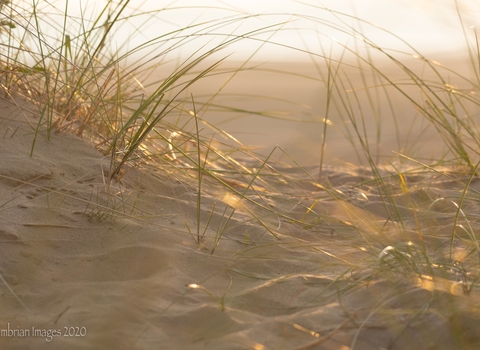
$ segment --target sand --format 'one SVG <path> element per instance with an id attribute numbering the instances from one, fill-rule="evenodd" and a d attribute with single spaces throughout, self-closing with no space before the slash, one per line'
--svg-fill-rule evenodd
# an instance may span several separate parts
<path id="1" fill-rule="evenodd" d="M 225 224 L 234 204 L 227 190 L 202 193 L 200 231 L 208 224 L 202 244 L 197 243 L 187 227 L 195 234 L 197 222 L 197 199 L 195 181 L 185 182 L 173 172 L 145 167 L 132 168 L 116 180 L 109 180 L 110 160 L 85 140 L 64 132 L 48 134 L 41 128 L 31 157 L 30 155 L 39 113 L 36 107 L 20 98 L 0 100 L 0 304 L 0 348 L 5 349 L 330 349 L 434 349 L 473 348 L 480 344 L 476 286 L 469 295 L 462 292 L 457 275 L 439 276 L 435 283 L 413 277 L 405 272 L 372 273 L 377 257 L 369 253 L 367 242 L 378 249 L 408 241 L 419 245 L 416 219 L 424 229 L 424 240 L 436 248 L 431 255 L 441 261 L 456 212 L 449 202 L 438 198 L 458 198 L 461 187 L 456 181 L 437 174 L 416 175 L 408 178 L 411 191 L 396 195 L 396 201 L 405 221 L 407 237 L 399 234 L 391 215 L 373 186 L 367 182 L 373 175 L 363 168 L 325 168 L 323 182 L 332 186 L 329 194 L 297 169 L 284 168 L 285 179 L 259 181 L 256 194 L 251 194 L 265 209 L 245 201 L 238 205 L 212 255 L 216 235 Z M 412 203 L 430 213 L 417 219 L 411 209 Z M 467 215 L 480 209 L 475 203 L 464 208 Z M 457 247 L 460 253 L 466 244 L 459 240 Z M 322 217 L 308 213 L 308 207 Z M 454 179 L 467 182 L 467 177 Z"/>

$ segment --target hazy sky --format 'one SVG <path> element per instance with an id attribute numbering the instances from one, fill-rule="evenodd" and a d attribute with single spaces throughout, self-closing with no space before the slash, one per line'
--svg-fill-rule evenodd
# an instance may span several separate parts
<path id="1" fill-rule="evenodd" d="M 353 14 L 364 20 L 397 34 L 413 45 L 424 51 L 450 52 L 464 42 L 454 0 L 329 0 L 317 1 L 267 0 L 181 1 L 161 2 L 157 0 L 149 0 L 141 8 L 157 9 L 160 3 L 181 9 L 165 12 L 164 25 L 171 24 L 172 28 L 190 24 L 202 19 L 206 20 L 235 14 L 235 12 L 249 14 L 265 14 L 254 21 L 249 21 L 239 28 L 239 32 L 287 20 L 292 21 L 272 37 L 273 41 L 293 46 L 303 46 L 302 40 L 308 43 L 309 48 L 315 49 L 319 37 L 315 32 L 321 33 L 321 35 L 333 37 L 342 42 L 351 38 L 326 26 L 297 16 L 279 15 L 270 15 L 274 13 L 293 14 L 327 20 L 337 24 L 338 20 L 326 11 L 321 9 L 321 6 L 347 14 Z M 459 0 L 458 5 L 467 26 L 475 25 L 474 20 L 480 17 L 480 4 L 476 1 L 465 1 Z M 377 40 L 383 45 L 397 45 L 390 36 L 371 26 L 363 24 L 361 30 L 368 37 Z M 339 19 L 344 20 L 348 26 L 356 22 L 349 18 L 339 15 Z M 262 51 L 264 55 L 275 54 L 276 50 L 270 47 Z M 204 9 L 189 10 L 180 8 L 200 5 L 205 6 Z M 223 10 L 213 8 L 220 6 Z M 251 45 L 246 41 L 243 45 Z"/>
<path id="2" fill-rule="evenodd" d="M 286 58 L 292 55 L 292 50 L 280 49 L 281 44 L 317 52 L 322 49 L 330 50 L 335 39 L 342 44 L 353 43 L 350 26 L 360 31 L 378 45 L 392 49 L 403 49 L 401 42 L 372 25 L 378 26 L 394 33 L 425 53 L 438 52 L 455 52 L 465 44 L 454 0 L 305 0 L 301 1 L 287 0 L 186 0 L 170 1 L 148 0 L 132 0 L 129 6 L 143 12 L 152 11 L 154 17 L 143 16 L 132 18 L 129 25 L 117 27 L 112 39 L 119 45 L 127 38 L 136 37 L 131 42 L 129 48 L 138 43 L 193 24 L 230 18 L 232 23 L 211 30 L 205 38 L 205 42 L 212 40 L 215 35 L 219 38 L 228 34 L 244 34 L 262 27 L 277 24 L 275 28 L 262 34 L 257 33 L 229 48 L 230 52 L 240 56 L 248 56 L 259 46 L 261 40 L 268 40 L 277 44 L 264 46 L 256 55 L 261 58 Z M 457 0 L 458 6 L 463 17 L 465 27 L 475 26 L 480 20 L 480 1 Z M 79 15 L 80 4 L 89 11 L 100 10 L 103 1 L 82 0 L 69 2 L 69 15 Z M 188 55 L 190 48 L 183 46 L 178 51 Z M 356 21 L 346 15 L 354 15 L 367 22 Z M 64 1 L 52 1 L 61 9 Z M 251 18 L 239 19 L 249 15 L 259 15 Z M 325 8 L 344 14 L 328 12 Z M 198 45 L 203 42 L 198 39 L 194 42 Z M 305 57 L 297 54 L 296 58 Z M 167 10 L 158 12 L 162 8 Z"/>

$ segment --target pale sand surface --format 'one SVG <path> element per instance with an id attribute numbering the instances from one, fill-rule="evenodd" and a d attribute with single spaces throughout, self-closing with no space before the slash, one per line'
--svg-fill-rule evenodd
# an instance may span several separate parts
<path id="1" fill-rule="evenodd" d="M 196 233 L 196 183 L 188 184 L 177 180 L 174 174 L 145 168 L 130 169 L 119 181 L 108 182 L 109 161 L 86 141 L 66 133 L 52 134 L 49 142 L 42 129 L 37 139 L 33 156 L 29 157 L 38 116 L 34 107 L 17 98 L 18 107 L 9 100 L 0 101 L 0 271 L 4 281 L 0 283 L 0 329 L 32 329 L 65 331 L 65 327 L 86 327 L 86 337 L 55 337 L 50 343 L 43 337 L 0 336 L 0 348 L 8 349 L 349 349 L 355 337 L 355 349 L 393 348 L 398 349 L 455 349 L 460 344 L 480 344 L 477 292 L 464 296 L 453 283 L 455 276 L 445 276 L 445 286 L 437 285 L 438 295 L 434 300 L 427 284 L 423 286 L 408 278 L 398 284 L 379 275 L 368 278 L 370 271 L 363 268 L 377 258 L 359 250 L 365 244 L 352 224 L 367 232 L 384 230 L 385 236 L 370 235 L 372 244 L 380 248 L 404 240 L 418 241 L 410 203 L 426 210 L 438 197 L 459 197 L 460 186 L 454 180 L 434 175 L 416 175 L 408 179 L 411 192 L 398 194 L 395 199 L 407 225 L 407 237 L 399 237 L 378 192 L 367 182 L 359 188 L 352 185 L 372 178 L 369 170 L 326 167 L 324 176 L 336 190 L 336 201 L 298 169 L 284 169 L 285 178 L 265 177 L 258 184 L 266 207 L 271 206 L 289 219 L 246 203 L 235 212 L 214 253 L 210 253 L 218 227 L 225 223 L 225 200 L 223 196 L 203 195 L 200 224 L 203 230 L 216 203 L 203 244 L 199 247 L 187 230 L 185 222 Z M 444 256 L 455 210 L 447 201 L 438 201 L 430 209 L 429 214 L 419 218 L 434 258 Z M 323 222 L 305 212 L 308 207 L 325 216 Z M 479 210 L 478 205 L 470 204 L 463 208 L 467 214 Z M 253 214 L 260 218 L 276 237 L 254 219 Z M 292 219 L 302 219 L 311 225 L 297 225 Z M 480 190 L 480 181 L 471 185 Z M 188 288 L 196 283 L 203 288 Z M 459 241 L 457 247 L 461 251 L 463 242 Z M 457 340 L 452 333 L 462 334 Z M 223 298 L 224 310 L 219 306 Z"/>

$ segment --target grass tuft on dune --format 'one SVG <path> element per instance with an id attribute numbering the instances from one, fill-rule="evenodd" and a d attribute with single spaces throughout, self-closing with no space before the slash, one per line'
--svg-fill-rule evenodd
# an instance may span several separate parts
<path id="1" fill-rule="evenodd" d="M 480 344 L 477 280 L 480 272 L 478 151 L 480 143 L 475 111 L 478 106 L 478 34 L 464 31 L 473 76 L 466 76 L 430 59 L 393 33 L 377 28 L 405 46 L 404 52 L 381 47 L 360 29 L 374 24 L 306 2 L 325 17 L 288 13 L 278 23 L 238 32 L 231 29 L 259 16 L 222 8 L 229 15 L 161 33 L 135 46 L 127 37 L 120 46 L 110 45 L 115 32 L 141 17 L 140 31 L 176 7 L 143 12 L 129 1 L 107 1 L 93 16 L 83 7 L 80 16 L 69 14 L 73 2 L 0 3 L 2 112 L 0 120 L 0 263 L 1 304 L 0 343 L 4 347 L 81 347 L 212 349 L 252 348 L 256 349 L 473 348 Z M 252 111 L 216 102 L 229 94 L 225 90 L 243 71 L 264 72 L 270 70 L 254 62 L 255 56 L 264 46 L 285 46 L 273 37 L 296 21 L 312 24 L 319 41 L 330 39 L 329 30 L 349 35 L 350 43 L 335 41 L 336 51 L 325 46 L 319 51 L 289 46 L 309 58 L 318 75 L 312 77 L 277 69 L 274 74 L 317 81 L 325 87 L 324 110 L 299 121 L 319 126 L 316 166 L 303 166 L 287 151 L 277 146 L 264 156 L 242 143 L 240 138 L 209 121 L 209 111 L 219 110 L 235 119 L 250 116 L 287 119 L 282 111 Z M 326 161 L 327 143 L 332 132 L 341 133 L 358 158 L 358 165 L 332 166 Z M 401 98 L 418 113 L 411 130 L 419 142 L 410 144 L 401 141 L 402 111 L 380 109 L 379 102 Z M 222 68 L 231 61 L 230 46 L 248 39 L 259 47 L 235 69 Z M 446 151 L 429 160 L 415 155 L 421 137 L 432 135 Z M 398 146 L 389 158 L 381 152 L 385 120 L 392 120 Z M 207 96 L 193 94 L 195 86 L 217 75 L 224 79 L 215 92 Z M 44 329 L 44 336 L 20 336 L 20 330 Z M 263 104 L 278 97 L 258 96 Z M 160 78 L 152 82 L 153 73 L 161 71 Z M 461 11 L 457 6 L 460 24 L 464 28 Z M 9 326 L 19 331 L 10 337 Z"/>

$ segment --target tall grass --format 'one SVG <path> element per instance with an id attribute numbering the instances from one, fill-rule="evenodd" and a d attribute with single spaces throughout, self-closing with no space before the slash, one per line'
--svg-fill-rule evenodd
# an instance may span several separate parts
<path id="1" fill-rule="evenodd" d="M 466 30 L 459 10 L 460 24 L 464 30 L 473 76 L 463 76 L 425 56 L 394 33 L 382 30 L 406 48 L 403 52 L 381 47 L 359 30 L 374 24 L 349 16 L 310 4 L 335 20 L 292 14 L 287 15 L 315 25 L 319 39 L 327 39 L 340 47 L 340 55 L 297 48 L 290 49 L 305 52 L 318 69 L 318 82 L 325 85 L 326 101 L 322 115 L 317 177 L 302 167 L 287 153 L 278 147 L 265 159 L 246 148 L 235 137 L 208 122 L 198 111 L 216 107 L 214 100 L 221 91 L 202 102 L 188 92 L 194 84 L 214 74 L 224 74 L 226 83 L 244 69 L 254 54 L 235 70 L 219 71 L 230 55 L 224 49 L 240 40 L 260 41 L 260 45 L 279 45 L 272 38 L 287 22 L 264 26 L 238 34 L 228 31 L 231 26 L 239 25 L 253 16 L 237 13 L 225 18 L 192 24 L 174 31 L 162 33 L 132 48 L 127 41 L 115 49 L 108 45 L 114 32 L 138 16 L 143 16 L 145 27 L 165 9 L 144 13 L 132 11 L 130 1 L 108 1 L 93 18 L 75 17 L 69 14 L 70 2 L 58 10 L 49 3 L 33 2 L 33 6 L 1 2 L 1 38 L 2 87 L 6 96 L 22 95 L 39 104 L 40 112 L 35 131 L 36 137 L 52 137 L 52 132 L 68 131 L 89 139 L 111 159 L 110 180 L 119 180 L 131 167 L 147 165 L 161 169 L 184 182 L 194 184 L 196 206 L 195 229 L 185 220 L 185 228 L 196 242 L 213 254 L 228 236 L 229 229 L 237 223 L 233 219 L 239 212 L 264 231 L 273 242 L 258 241 L 250 247 L 251 237 L 242 237 L 247 248 L 236 255 L 247 255 L 270 244 L 273 252 L 283 244 L 335 259 L 331 266 L 343 268 L 333 282 L 347 281 L 351 284 L 340 291 L 347 294 L 375 280 L 403 281 L 413 288 L 429 290 L 433 301 L 442 291 L 458 297 L 476 294 L 476 284 L 479 274 L 480 252 L 474 208 L 478 206 L 478 192 L 471 185 L 478 175 L 480 140 L 474 108 L 478 106 L 480 52 L 477 35 Z M 448 150 L 448 156 L 430 160 L 416 159 L 399 149 L 396 158 L 383 163 L 378 151 L 382 141 L 382 118 L 390 117 L 399 126 L 399 112 L 391 109 L 389 117 L 379 109 L 378 100 L 392 100 L 396 93 L 437 131 Z M 366 166 L 349 170 L 357 175 L 358 183 L 338 186 L 329 182 L 324 156 L 329 132 L 333 125 L 341 130 Z M 342 252 L 325 250 L 320 241 L 329 235 L 347 240 L 361 259 L 357 261 L 344 258 Z M 310 241 L 286 233 L 288 224 L 307 232 L 320 232 L 318 240 Z M 435 198 L 428 189 L 436 184 L 429 179 L 451 182 L 447 195 Z M 148 93 L 142 77 L 148 77 L 155 69 L 169 69 Z M 349 35 L 354 45 L 333 41 L 321 28 Z M 271 161 L 272 154 L 284 152 L 296 169 Z M 172 55 L 186 47 L 190 54 L 172 66 Z M 383 309 L 391 296 L 385 294 L 371 310 L 372 314 Z M 203 200 L 206 193 L 218 199 L 203 216 L 202 211 L 210 202 Z M 91 210 L 99 219 L 119 213 Z M 412 58 L 423 63 L 420 72 L 405 59 Z M 350 78 L 352 70 L 360 74 L 361 87 Z M 251 113 L 231 106 L 219 106 L 226 111 Z M 212 130 L 221 137 L 204 136 L 202 128 Z M 351 348 L 370 316 L 359 326 Z M 221 41 L 211 45 L 202 41 L 206 37 Z M 396 67 L 399 79 L 390 77 L 391 67 Z M 344 125 L 329 120 L 334 113 Z M 451 76 L 463 87 L 456 87 L 450 82 Z M 221 218 L 214 228 L 212 219 L 215 215 Z M 440 222 L 447 222 L 448 230 L 440 229 Z M 436 79 L 423 78 L 426 70 Z M 367 116 L 373 114 L 374 125 L 369 124 Z M 216 300 L 208 290 L 193 283 L 194 288 L 205 290 Z M 359 270 L 366 273 L 350 278 Z M 391 63 L 387 68 L 378 59 Z M 225 301 L 222 297 L 221 308 L 225 312 Z M 35 152 L 35 141 L 32 145 L 32 156 Z M 401 287 L 397 293 L 408 293 Z"/>

